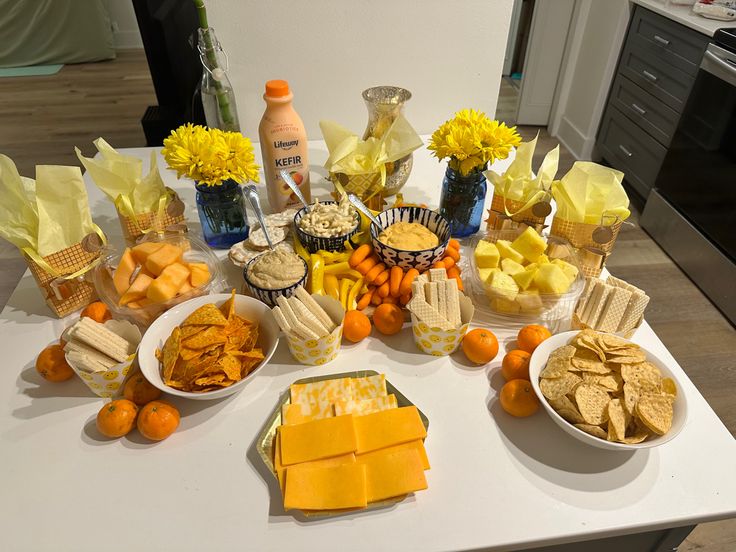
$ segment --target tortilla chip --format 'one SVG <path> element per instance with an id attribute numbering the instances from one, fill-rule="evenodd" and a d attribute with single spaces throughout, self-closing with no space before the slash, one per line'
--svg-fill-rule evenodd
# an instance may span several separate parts
<path id="1" fill-rule="evenodd" d="M 183 346 L 190 349 L 203 349 L 212 345 L 223 344 L 228 340 L 220 327 L 212 326 L 190 338 L 183 342 Z"/>
<path id="2" fill-rule="evenodd" d="M 180 329 L 176 326 L 165 343 L 162 352 L 163 376 L 164 380 L 170 379 L 176 362 L 179 355 L 181 344 L 180 333 Z"/>
<path id="3" fill-rule="evenodd" d="M 182 322 L 182 326 L 196 325 L 219 326 L 226 326 L 228 321 L 219 309 L 215 305 L 210 303 L 202 306 L 196 310 L 191 314 Z"/>

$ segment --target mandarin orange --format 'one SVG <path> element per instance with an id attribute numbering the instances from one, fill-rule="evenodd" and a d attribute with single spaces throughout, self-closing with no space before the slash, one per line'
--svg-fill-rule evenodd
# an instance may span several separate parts
<path id="1" fill-rule="evenodd" d="M 517 337 L 517 344 L 518 348 L 527 352 L 532 353 L 540 343 L 547 339 L 552 335 L 548 329 L 543 326 L 534 324 L 525 326 L 519 330 Z"/>
<path id="2" fill-rule="evenodd" d="M 495 358 L 498 353 L 499 345 L 496 337 L 490 330 L 481 328 L 476 328 L 467 333 L 463 338 L 461 344 L 463 352 L 468 359 L 475 364 L 480 365 L 486 364 Z"/>
<path id="3" fill-rule="evenodd" d="M 124 399 L 119 399 L 106 404 L 101 408 L 97 415 L 96 421 L 96 425 L 99 431 L 107 437 L 114 438 L 122 437 L 128 433 L 133 429 L 138 411 L 138 406 L 130 400 Z"/>
<path id="4" fill-rule="evenodd" d="M 138 416 L 137 425 L 138 429 L 143 436 L 149 439 L 157 441 L 165 439 L 173 433 L 178 427 L 180 420 L 180 415 L 178 410 L 172 405 L 166 402 L 155 400 L 142 407 Z"/>
<path id="5" fill-rule="evenodd" d="M 371 330 L 371 324 L 369 318 L 362 312 L 358 310 L 351 310 L 346 313 L 343 322 L 343 336 L 351 342 L 359 342 L 370 334 Z"/>
<path id="6" fill-rule="evenodd" d="M 508 352 L 504 357 L 502 363 L 502 374 L 507 381 L 515 379 L 523 379 L 530 380 L 529 369 L 530 354 L 528 352 L 518 349 Z"/>
<path id="7" fill-rule="evenodd" d="M 98 301 L 91 303 L 84 308 L 80 314 L 80 318 L 88 317 L 99 323 L 103 323 L 112 318 L 112 316 L 107 306 L 102 301 Z"/>
<path id="8" fill-rule="evenodd" d="M 499 400 L 502 407 L 507 413 L 517 417 L 526 417 L 536 413 L 539 408 L 540 403 L 533 389 L 530 381 L 523 379 L 515 379 L 507 382 L 502 388 L 499 395 Z"/>
<path id="9" fill-rule="evenodd" d="M 138 406 L 142 406 L 150 402 L 159 398 L 161 394 L 161 390 L 152 385 L 142 374 L 138 373 L 129 378 L 124 387 L 123 395 L 125 399 L 132 401 Z"/>
<path id="10" fill-rule="evenodd" d="M 375 310 L 373 316 L 373 322 L 376 328 L 382 333 L 386 335 L 392 335 L 397 333 L 402 329 L 404 321 L 404 317 L 402 309 L 398 306 L 394 304 L 387 304 L 385 303 L 378 306 Z"/>
<path id="11" fill-rule="evenodd" d="M 37 358 L 35 365 L 36 369 L 46 380 L 54 382 L 61 382 L 70 379 L 75 373 L 66 361 L 63 346 L 60 344 L 52 344 L 44 349 Z"/>

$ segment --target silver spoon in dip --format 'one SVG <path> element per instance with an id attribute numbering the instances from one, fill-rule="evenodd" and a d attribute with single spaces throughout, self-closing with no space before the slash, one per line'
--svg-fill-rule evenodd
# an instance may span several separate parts
<path id="1" fill-rule="evenodd" d="M 299 187 L 290 175 L 286 170 L 281 170 L 279 173 L 281 177 L 284 181 L 289 187 L 305 208 L 307 213 L 311 212 L 310 211 L 310 207 L 302 193 Z"/>
<path id="2" fill-rule="evenodd" d="M 382 225 L 379 221 L 362 201 L 354 194 L 351 193 L 347 195 L 348 201 L 357 209 L 361 212 L 374 224 L 378 227 L 379 231 L 383 231 L 384 229 Z"/>
<path id="3" fill-rule="evenodd" d="M 257 190 L 254 185 L 248 185 L 243 187 L 243 191 L 244 195 L 249 202 L 255 213 L 268 244 L 269 250 L 274 251 L 274 246 L 268 231 L 265 221 L 265 217 L 261 208 Z"/>

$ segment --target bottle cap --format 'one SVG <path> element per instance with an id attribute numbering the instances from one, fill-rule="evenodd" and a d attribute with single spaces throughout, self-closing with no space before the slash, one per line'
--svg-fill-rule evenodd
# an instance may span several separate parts
<path id="1" fill-rule="evenodd" d="M 289 94 L 290 91 L 288 82 L 284 80 L 268 80 L 265 85 L 265 95 L 273 97 L 283 97 Z"/>

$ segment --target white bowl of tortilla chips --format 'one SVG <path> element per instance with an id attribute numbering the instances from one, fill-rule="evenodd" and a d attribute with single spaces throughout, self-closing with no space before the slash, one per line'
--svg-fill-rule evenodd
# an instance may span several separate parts
<path id="1" fill-rule="evenodd" d="M 151 384 L 168 394 L 192 399 L 207 400 L 225 397 L 241 390 L 255 373 L 269 361 L 279 342 L 279 329 L 271 311 L 265 304 L 253 298 L 232 293 L 202 296 L 179 304 L 162 315 L 148 328 L 139 346 L 138 356 L 141 372 Z"/>
<path id="2" fill-rule="evenodd" d="M 566 432 L 589 445 L 609 450 L 633 450 L 658 446 L 672 440 L 685 425 L 687 414 L 687 402 L 676 376 L 659 358 L 639 345 L 614 335 L 586 330 L 557 334 L 541 343 L 530 358 L 530 379 L 535 392 L 552 419 Z"/>

